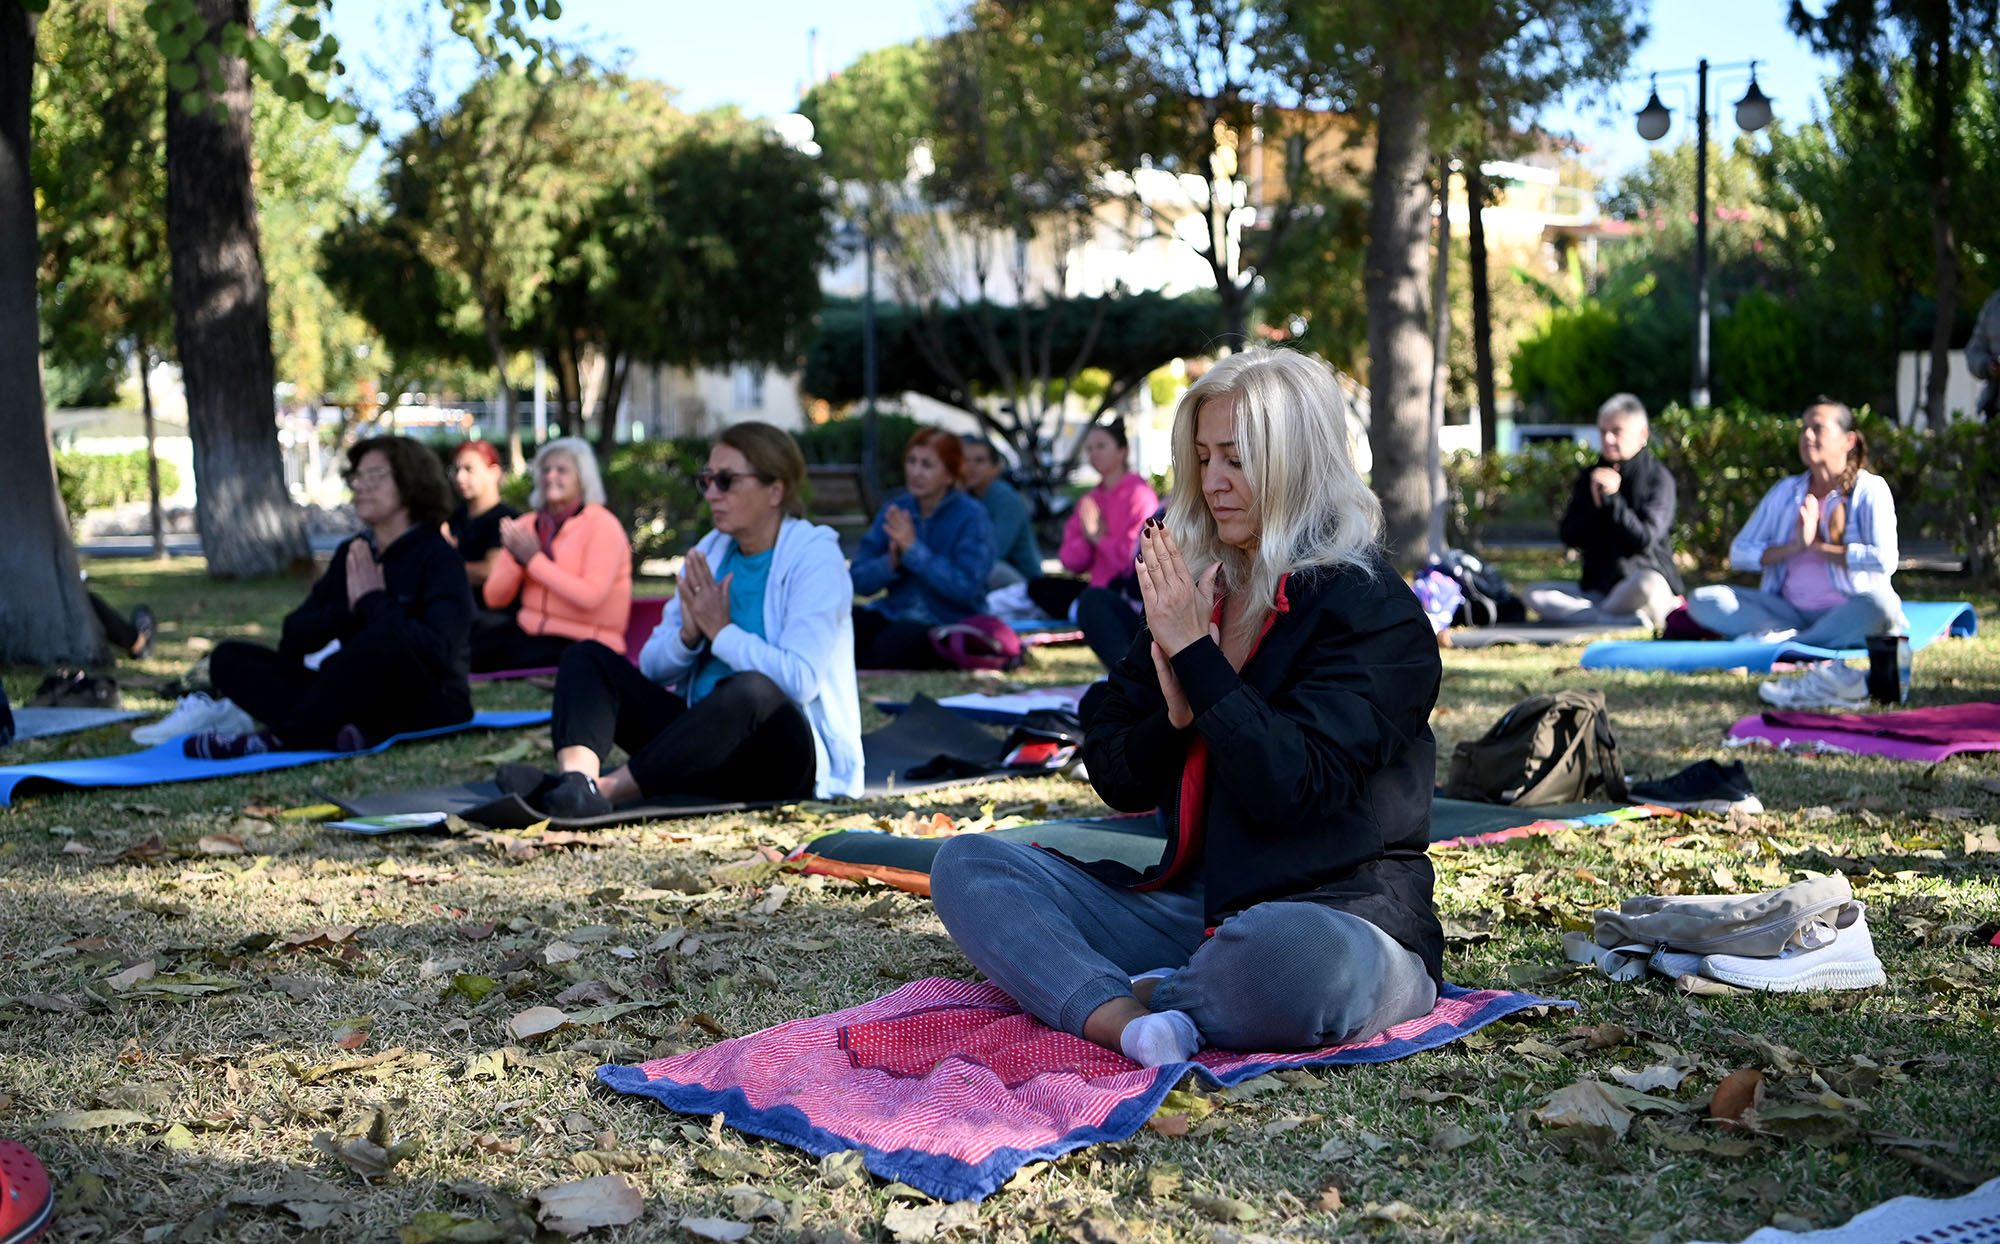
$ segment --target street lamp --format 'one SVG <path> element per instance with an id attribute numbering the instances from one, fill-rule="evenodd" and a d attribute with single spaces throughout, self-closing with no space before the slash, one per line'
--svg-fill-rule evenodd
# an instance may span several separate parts
<path id="1" fill-rule="evenodd" d="M 848 218 L 843 220 L 836 233 L 836 241 L 848 253 L 860 248 L 864 258 L 863 336 L 863 423 L 862 468 L 864 488 L 871 492 L 877 487 L 877 367 L 874 264 L 876 243 L 873 230 Z"/>
<path id="2" fill-rule="evenodd" d="M 1710 64 L 1704 57 L 1694 70 L 1664 71 L 1670 76 L 1696 73 L 1698 81 L 1695 105 L 1697 128 L 1695 283 L 1696 287 L 1696 331 L 1691 403 L 1696 409 L 1710 405 L 1709 325 L 1710 321 L 1707 269 L 1708 212 L 1707 208 L 1708 94 Z M 1744 132 L 1756 132 L 1771 123 L 1773 112 L 1770 98 L 1760 88 L 1756 79 L 1756 60 L 1714 67 L 1719 71 L 1748 68 L 1750 77 L 1749 87 L 1735 109 L 1736 122 Z M 1657 87 L 1658 72 L 1651 75 L 1651 92 L 1646 106 L 1636 114 L 1636 130 L 1649 143 L 1665 137 L 1671 125 L 1671 112 L 1660 100 Z"/>

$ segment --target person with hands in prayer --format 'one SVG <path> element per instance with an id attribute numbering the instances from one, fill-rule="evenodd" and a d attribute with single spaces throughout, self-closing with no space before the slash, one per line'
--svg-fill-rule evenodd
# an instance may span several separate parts
<path id="1" fill-rule="evenodd" d="M 238 640 L 219 644 L 209 660 L 214 696 L 230 699 L 264 726 L 248 733 L 194 733 L 183 740 L 184 755 L 220 760 L 278 750 L 361 750 L 395 734 L 459 724 L 472 718 L 468 658 L 472 602 L 464 562 L 440 530 L 451 507 L 450 490 L 435 452 L 407 437 L 381 437 L 356 443 L 349 451 L 346 475 L 364 530 L 340 547 L 302 605 L 286 617 L 278 650 Z"/>
<path id="2" fill-rule="evenodd" d="M 743 422 L 722 431 L 695 480 L 711 511 L 713 528 L 686 554 L 674 597 L 634 667 L 624 654 L 596 640 L 579 641 L 561 655 L 551 727 L 558 771 L 522 764 L 503 765 L 495 777 L 500 787 L 553 816 L 581 820 L 642 798 L 694 797 L 751 802 L 860 795 L 864 777 L 850 616 L 852 593 L 835 531 L 804 520 L 805 460 L 791 435 L 762 422 Z M 626 750 L 628 763 L 606 773 L 602 765 L 615 746 Z"/>
<path id="3" fill-rule="evenodd" d="M 985 834 L 947 838 L 933 863 L 933 900 L 946 929 L 973 965 L 1044 1022 L 1153 1066 L 1184 1061 L 1205 1045 L 1246 1051 L 1309 1048 L 1359 1041 L 1428 1013 L 1437 999 L 1443 941 L 1427 853 L 1436 750 L 1428 722 L 1442 676 L 1436 641 L 1418 602 L 1379 547 L 1382 511 L 1352 462 L 1342 395 L 1327 364 L 1296 351 L 1246 350 L 1217 363 L 1183 397 L 1173 424 L 1174 485 L 1165 518 L 1144 527 L 1135 564 L 1148 624 L 1110 674 L 1082 748 L 1096 792 L 1114 809 L 1158 812 L 1168 840 L 1161 861 L 1141 872 L 1114 861 L 1084 862 Z"/>

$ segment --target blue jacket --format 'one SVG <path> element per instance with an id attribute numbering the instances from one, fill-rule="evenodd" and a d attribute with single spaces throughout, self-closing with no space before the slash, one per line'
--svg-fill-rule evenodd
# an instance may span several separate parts
<path id="1" fill-rule="evenodd" d="M 1848 506 L 1845 529 L 1846 559 L 1830 563 L 1832 581 L 1838 589 L 1852 596 L 1890 587 L 1890 579 L 1898 564 L 1897 522 L 1893 498 L 1885 480 L 1865 470 L 1859 473 Z M 1761 591 L 1780 594 L 1787 571 L 1783 561 L 1767 567 L 1760 561 L 1766 549 L 1788 543 L 1796 536 L 1799 510 L 1807 488 L 1809 472 L 1783 478 L 1770 489 L 1730 548 L 1730 566 L 1737 571 L 1762 571 Z"/>
<path id="2" fill-rule="evenodd" d="M 733 623 L 723 628 L 709 646 L 715 655 L 739 672 L 757 671 L 771 678 L 805 713 L 815 742 L 816 797 L 861 796 L 865 778 L 849 587 L 834 530 L 789 517 L 780 528 L 763 602 L 765 637 L 756 636 Z M 663 685 L 680 680 L 692 670 L 700 650 L 681 644 L 682 609 L 677 595 L 669 599 L 659 625 L 641 651 L 639 665 L 644 676 Z M 711 530 L 697 545 L 712 566 L 721 566 L 734 546 L 733 537 Z"/>
<path id="3" fill-rule="evenodd" d="M 1025 500 L 1006 480 L 995 478 L 980 499 L 992 519 L 997 560 L 1013 567 L 1027 580 L 1042 576 L 1042 554 L 1035 537 L 1030 510 Z"/>
<path id="4" fill-rule="evenodd" d="M 858 548 L 850 568 L 854 595 L 863 596 L 886 590 L 887 596 L 869 606 L 895 619 L 940 626 L 982 611 L 994 557 L 992 521 L 982 503 L 955 487 L 944 495 L 932 516 L 922 517 L 915 501 L 906 491 L 893 496 L 879 513 Z M 890 508 L 902 508 L 914 518 L 916 541 L 902 556 L 900 568 L 891 567 L 885 520 Z"/>

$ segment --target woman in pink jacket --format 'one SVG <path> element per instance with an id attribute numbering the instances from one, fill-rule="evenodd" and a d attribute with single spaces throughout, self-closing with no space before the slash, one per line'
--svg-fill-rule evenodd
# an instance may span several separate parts
<path id="1" fill-rule="evenodd" d="M 1053 618 L 1070 618 L 1076 601 L 1086 587 L 1105 587 L 1131 571 L 1140 531 L 1159 506 L 1159 498 L 1144 478 L 1129 468 L 1127 434 L 1121 421 L 1092 427 L 1085 440 L 1085 457 L 1100 479 L 1098 486 L 1079 499 L 1065 527 L 1058 557 L 1066 570 L 1086 578 L 1040 578 L 1029 583 L 1029 595 L 1036 605 Z"/>
<path id="2" fill-rule="evenodd" d="M 501 536 L 507 555 L 499 558 L 482 587 L 483 602 L 489 610 L 502 610 L 518 601 L 520 607 L 512 622 L 478 628 L 473 637 L 471 667 L 476 672 L 557 666 L 564 650 L 578 640 L 595 640 L 624 653 L 631 600 L 631 546 L 619 520 L 606 507 L 604 490 L 592 447 L 580 438 L 563 438 L 546 443 L 536 455 L 530 513 L 502 521 Z"/>

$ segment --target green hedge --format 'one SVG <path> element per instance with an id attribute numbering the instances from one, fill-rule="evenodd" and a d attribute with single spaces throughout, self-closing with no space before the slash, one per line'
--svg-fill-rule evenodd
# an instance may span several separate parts
<path id="1" fill-rule="evenodd" d="M 1710 574 L 1725 570 L 1729 545 L 1774 482 L 1799 471 L 1796 416 L 1732 406 L 1693 411 L 1674 403 L 1653 418 L 1651 447 L 1675 476 L 1678 490 L 1677 547 Z M 1869 446 L 1870 468 L 1884 477 L 1896 499 L 1901 540 L 1942 539 L 1966 555 L 1975 573 L 1990 573 L 2000 559 L 2000 426 L 1962 421 L 1940 434 L 1902 428 L 1863 409 L 1856 420 Z M 1456 455 L 1446 463 L 1453 499 L 1448 530 L 1453 543 L 1476 548 L 1488 532 L 1506 521 L 1533 522 L 1553 528 L 1567 502 L 1572 480 L 1593 457 L 1586 447 L 1572 442 L 1543 442 L 1516 454 Z"/>
<path id="2" fill-rule="evenodd" d="M 55 463 L 62 500 L 72 521 L 80 520 L 87 511 L 148 499 L 149 490 L 146 454 L 142 449 L 123 454 L 95 454 L 61 450 L 55 454 Z M 160 489 L 164 497 L 178 492 L 180 487 L 179 467 L 173 462 L 162 458 L 159 463 Z"/>

